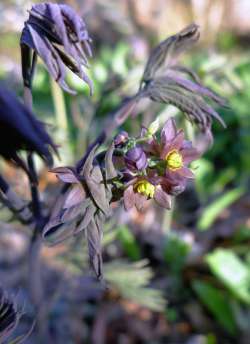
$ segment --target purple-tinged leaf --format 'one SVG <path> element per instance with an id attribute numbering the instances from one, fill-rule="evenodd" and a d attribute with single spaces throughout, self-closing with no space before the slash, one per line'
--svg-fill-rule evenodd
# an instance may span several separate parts
<path id="1" fill-rule="evenodd" d="M 75 171 L 70 167 L 58 167 L 51 170 L 50 171 L 50 172 L 55 173 L 59 180 L 63 181 L 65 183 L 80 183 L 80 182 L 77 176 Z"/>
<path id="2" fill-rule="evenodd" d="M 190 80 L 182 78 L 175 73 L 168 72 L 166 79 L 166 82 L 170 84 L 172 80 L 176 86 L 177 85 L 178 85 L 193 93 L 199 94 L 199 95 L 207 97 L 223 107 L 227 106 L 227 100 L 221 97 L 211 90 L 200 83 L 196 83 Z"/>
<path id="3" fill-rule="evenodd" d="M 72 207 L 78 204 L 83 202 L 86 197 L 86 193 L 82 185 L 80 184 L 76 184 L 72 186 L 71 187 L 67 195 L 67 197 L 65 200 L 63 207 L 65 209 Z"/>
<path id="4" fill-rule="evenodd" d="M 116 177 L 117 177 L 117 172 L 114 166 L 113 162 L 113 158 L 114 148 L 115 148 L 114 143 L 112 143 L 106 153 L 105 158 L 105 165 L 106 181 L 111 180 Z"/>
<path id="5" fill-rule="evenodd" d="M 108 216 L 110 212 L 109 202 L 107 198 L 104 182 L 102 173 L 100 167 L 97 165 L 93 167 L 93 168 L 90 175 L 84 175 L 89 191 L 92 196 L 94 201 L 98 207 L 102 210 L 104 214 Z"/>
<path id="6" fill-rule="evenodd" d="M 98 229 L 94 220 L 94 218 L 90 223 L 87 228 L 87 234 L 88 246 L 90 263 L 98 279 L 102 279 L 102 268 L 103 262 L 102 264 L 101 243 L 101 237 Z"/>
<path id="7" fill-rule="evenodd" d="M 81 221 L 78 223 L 76 231 L 78 232 L 83 230 L 88 226 L 90 222 L 93 218 L 94 214 L 96 211 L 96 206 L 95 206 L 92 201 L 89 206 L 86 209 L 84 213 L 82 213 Z"/>
<path id="8" fill-rule="evenodd" d="M 72 220 L 76 219 L 81 218 L 83 214 L 85 214 L 87 207 L 93 202 L 89 199 L 91 198 L 87 198 L 85 199 L 79 203 L 68 208 L 63 208 L 60 214 L 60 222 L 62 223 L 66 223 Z"/>
<path id="9" fill-rule="evenodd" d="M 89 153 L 87 158 L 81 171 L 80 170 L 80 175 L 85 176 L 83 177 L 88 176 L 89 178 L 90 174 L 90 173 L 93 168 L 93 163 L 97 149 L 99 148 L 99 145 L 97 143 L 91 150 Z"/>
<path id="10" fill-rule="evenodd" d="M 154 48 L 147 62 L 141 83 L 146 82 L 146 83 L 153 79 L 156 75 L 162 73 L 162 69 L 167 67 L 177 58 L 179 54 L 185 50 L 198 40 L 199 36 L 199 32 L 197 24 L 191 24 L 175 35 L 172 36 L 161 42 L 158 46 Z"/>

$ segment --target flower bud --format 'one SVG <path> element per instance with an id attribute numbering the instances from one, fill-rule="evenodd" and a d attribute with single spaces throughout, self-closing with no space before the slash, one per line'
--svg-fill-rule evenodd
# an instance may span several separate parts
<path id="1" fill-rule="evenodd" d="M 128 133 L 125 131 L 120 131 L 115 137 L 114 139 L 114 143 L 116 147 L 124 143 L 128 140 Z"/>
<path id="2" fill-rule="evenodd" d="M 136 146 L 128 151 L 125 156 L 125 161 L 126 165 L 131 171 L 142 170 L 146 168 L 147 166 L 147 158 L 145 153 L 141 147 L 140 146 Z"/>
<path id="3" fill-rule="evenodd" d="M 174 185 L 172 185 L 169 189 L 169 194 L 173 196 L 178 196 L 180 194 L 185 190 L 186 186 L 186 181 L 183 179 L 184 180 L 180 180 L 178 184 Z"/>

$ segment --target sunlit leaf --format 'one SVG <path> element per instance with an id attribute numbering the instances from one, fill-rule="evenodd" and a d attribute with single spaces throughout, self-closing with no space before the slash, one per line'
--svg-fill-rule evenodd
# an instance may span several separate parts
<path id="1" fill-rule="evenodd" d="M 206 256 L 206 260 L 211 270 L 218 279 L 238 298 L 242 301 L 250 305 L 250 272 L 247 266 L 233 251 L 229 250 L 222 249 L 218 249 L 211 253 Z"/>
<path id="2" fill-rule="evenodd" d="M 236 326 L 232 309 L 228 300 L 228 295 L 223 291 L 216 288 L 210 284 L 199 280 L 192 281 L 192 287 L 202 302 L 207 308 L 214 316 L 219 323 L 231 334 L 236 334 Z"/>
<path id="3" fill-rule="evenodd" d="M 206 207 L 203 211 L 201 216 L 198 222 L 198 228 L 201 230 L 205 230 L 209 228 L 215 221 L 224 209 L 228 208 L 228 207 L 243 195 L 245 190 L 239 187 L 237 188 L 229 191 L 225 193 L 211 204 Z"/>

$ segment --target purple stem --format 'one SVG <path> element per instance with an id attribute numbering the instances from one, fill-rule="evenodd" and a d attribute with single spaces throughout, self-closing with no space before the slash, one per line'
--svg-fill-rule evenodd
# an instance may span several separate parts
<path id="1" fill-rule="evenodd" d="M 37 183 L 33 180 L 37 180 L 37 174 L 32 154 L 31 152 L 28 156 L 28 166 L 30 171 L 30 175 L 34 178 L 29 177 L 32 201 L 32 208 L 35 222 L 35 226 L 30 243 L 29 250 L 29 286 L 31 299 L 36 309 L 37 326 L 40 340 L 45 341 L 48 336 L 48 322 L 47 320 L 48 310 L 44 301 L 45 297 L 42 275 L 41 257 L 42 239 L 41 233 L 46 221 L 43 215 L 38 187 Z M 30 111 L 32 111 L 32 92 L 30 87 L 24 85 L 24 102 Z"/>

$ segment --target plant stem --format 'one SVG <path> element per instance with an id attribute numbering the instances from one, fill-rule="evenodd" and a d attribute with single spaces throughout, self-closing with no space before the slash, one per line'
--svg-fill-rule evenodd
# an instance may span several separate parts
<path id="1" fill-rule="evenodd" d="M 104 128 L 94 142 L 89 145 L 86 152 L 83 157 L 83 158 L 78 161 L 76 167 L 78 171 L 79 172 L 83 166 L 91 150 L 97 145 L 99 146 L 105 142 L 111 135 L 114 130 L 122 125 L 129 116 L 130 115 L 132 110 L 133 110 L 140 99 L 140 94 L 137 94 L 125 100 L 117 110 L 109 116 L 104 127 Z"/>
<path id="2" fill-rule="evenodd" d="M 37 174 L 32 154 L 31 152 L 28 156 L 28 165 L 30 173 L 29 178 L 31 192 L 32 204 L 32 208 L 35 224 L 29 248 L 29 277 L 29 287 L 31 299 L 35 307 L 37 315 L 37 323 L 39 338 L 42 343 L 48 335 L 47 322 L 47 318 L 48 312 L 44 305 L 44 289 L 42 277 L 41 255 L 42 239 L 41 234 L 45 223 L 45 219 L 42 213 L 41 205 L 40 196 L 37 183 L 34 181 L 37 181 Z M 24 102 L 31 112 L 32 110 L 32 93 L 30 88 L 24 85 Z"/>
<path id="3" fill-rule="evenodd" d="M 172 221 L 174 212 L 175 204 L 174 199 L 172 199 L 172 205 L 170 210 L 166 211 L 166 209 L 163 213 L 162 228 L 163 233 L 168 234 L 170 232 L 171 228 Z"/>
<path id="4" fill-rule="evenodd" d="M 193 126 L 191 122 L 186 119 L 184 119 L 184 123 L 186 134 L 189 140 L 193 142 L 195 137 L 194 127 Z"/>
<path id="5" fill-rule="evenodd" d="M 62 90 L 54 80 L 55 79 L 50 78 L 51 89 L 54 107 L 56 116 L 57 125 L 65 134 L 68 130 L 68 125 L 66 109 L 64 96 Z"/>

